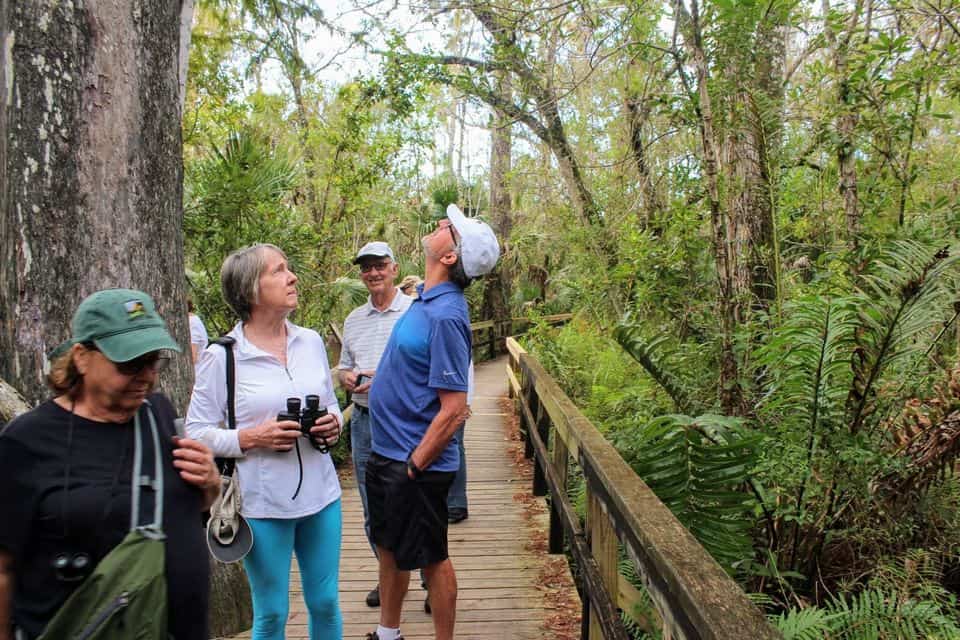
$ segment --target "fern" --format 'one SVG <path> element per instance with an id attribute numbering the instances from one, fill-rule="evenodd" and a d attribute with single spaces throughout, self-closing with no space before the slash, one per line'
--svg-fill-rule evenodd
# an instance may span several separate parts
<path id="1" fill-rule="evenodd" d="M 621 449 L 638 474 L 721 565 L 730 569 L 736 562 L 753 555 L 750 534 L 752 519 L 748 513 L 754 501 L 741 490 L 757 460 L 760 437 L 745 431 L 735 419 L 708 414 L 697 418 L 680 415 L 658 417 L 642 428 L 641 433 L 620 444 Z"/>
<path id="2" fill-rule="evenodd" d="M 788 567 L 793 568 L 799 549 L 801 524 L 805 507 L 804 501 L 815 466 L 818 451 L 825 443 L 828 447 L 833 434 L 842 428 L 845 414 L 845 403 L 852 380 L 849 355 L 853 348 L 856 327 L 855 300 L 848 298 L 823 299 L 817 295 L 795 300 L 786 310 L 786 321 L 775 332 L 767 344 L 757 351 L 757 363 L 766 368 L 769 384 L 769 394 L 760 405 L 759 416 L 761 424 L 779 425 L 779 449 L 789 452 L 790 463 L 785 475 L 777 474 L 781 486 L 793 491 L 792 546 Z"/>
<path id="3" fill-rule="evenodd" d="M 827 637 L 831 628 L 831 623 L 837 614 L 832 614 L 827 610 L 816 607 L 810 607 L 797 610 L 792 610 L 778 616 L 771 618 L 771 622 L 781 631 L 785 640 L 822 640 Z"/>
<path id="4" fill-rule="evenodd" d="M 851 433 L 858 433 L 873 410 L 877 384 L 884 370 L 897 363 L 923 353 L 929 342 L 920 338 L 942 324 L 944 313 L 952 303 L 957 256 L 940 247 L 932 247 L 916 241 L 904 240 L 886 244 L 860 276 L 857 283 L 858 321 L 853 367 L 854 378 L 848 399 L 849 426 Z"/>
<path id="5" fill-rule="evenodd" d="M 946 640 L 960 637 L 960 628 L 955 619 L 946 612 L 935 601 L 903 599 L 894 592 L 888 592 L 878 589 L 869 589 L 849 599 L 835 598 L 823 607 L 813 607 L 790 611 L 770 619 L 779 628 L 786 640 L 819 640 L 825 638 L 832 640 L 941 639 Z"/>
<path id="6" fill-rule="evenodd" d="M 943 613 L 938 605 L 932 601 L 901 600 L 894 594 L 875 589 L 869 589 L 848 600 L 841 598 L 834 599 L 828 608 L 837 614 L 831 621 L 832 630 L 838 640 L 873 640 L 889 638 L 905 639 L 922 638 L 960 638 L 960 628 L 953 619 Z"/>
<path id="7" fill-rule="evenodd" d="M 678 412 L 689 414 L 697 413 L 701 407 L 692 401 L 681 378 L 663 364 L 669 354 L 665 354 L 668 338 L 662 335 L 654 338 L 648 339 L 642 335 L 643 330 L 642 326 L 626 322 L 619 325 L 616 329 L 614 335 L 616 339 L 626 352 L 632 356 L 663 389 L 669 394 L 675 405 Z"/>

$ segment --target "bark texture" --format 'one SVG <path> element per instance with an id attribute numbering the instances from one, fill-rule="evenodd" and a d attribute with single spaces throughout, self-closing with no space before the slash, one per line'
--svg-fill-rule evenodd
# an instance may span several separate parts
<path id="1" fill-rule="evenodd" d="M 51 0 L 27 0 L 4 7 L 2 63 L 5 98 L 0 114 L 2 145 L 0 242 L 0 373 L 33 405 L 48 395 L 42 383 L 47 353 L 69 335 L 69 321 L 80 299 L 96 290 L 109 287 L 137 287 L 153 296 L 179 342 L 187 348 L 161 382 L 180 409 L 184 409 L 192 379 L 184 296 L 181 191 L 182 171 L 178 83 L 180 4 L 155 0 L 91 0 L 62 3 Z"/>
<path id="2" fill-rule="evenodd" d="M 503 249 L 498 265 L 487 278 L 482 305 L 482 319 L 494 319 L 498 342 L 505 337 L 504 331 L 509 329 L 510 311 L 509 307 L 511 278 L 509 271 L 510 260 L 508 253 L 510 249 L 509 238 L 512 229 L 511 204 L 511 195 L 509 183 L 509 175 L 511 168 L 512 138 L 511 130 L 512 120 L 501 112 L 494 111 L 491 130 L 490 204 L 492 224 Z M 510 74 L 499 74 L 499 91 L 507 95 L 512 94 Z"/>

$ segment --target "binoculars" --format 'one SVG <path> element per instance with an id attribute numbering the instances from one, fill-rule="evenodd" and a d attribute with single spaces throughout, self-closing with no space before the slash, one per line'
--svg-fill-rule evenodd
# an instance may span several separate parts
<path id="1" fill-rule="evenodd" d="M 81 552 L 72 554 L 64 553 L 59 553 L 52 559 L 51 566 L 55 572 L 58 580 L 62 582 L 77 582 L 85 579 L 93 568 L 90 556 L 86 553 Z"/>
<path id="2" fill-rule="evenodd" d="M 305 400 L 306 406 L 301 410 L 301 398 L 293 397 L 287 398 L 286 403 L 287 410 L 277 415 L 277 421 L 293 421 L 299 423 L 301 434 L 308 438 L 312 446 L 321 453 L 329 453 L 329 447 L 324 438 L 313 435 L 309 430 L 314 426 L 317 419 L 328 414 L 326 407 L 320 407 L 320 400 L 318 395 L 306 395 Z"/>

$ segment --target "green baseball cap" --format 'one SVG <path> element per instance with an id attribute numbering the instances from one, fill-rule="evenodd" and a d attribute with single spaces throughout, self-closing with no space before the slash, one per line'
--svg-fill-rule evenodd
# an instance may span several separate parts
<path id="1" fill-rule="evenodd" d="M 113 362 L 128 362 L 144 354 L 159 350 L 181 351 L 180 347 L 169 334 L 166 324 L 157 312 L 153 300 L 145 292 L 129 289 L 106 289 L 94 293 L 82 301 L 74 314 L 71 325 L 72 337 L 57 347 L 51 356 L 64 353 L 67 348 L 78 343 L 93 342 L 101 353 Z"/>

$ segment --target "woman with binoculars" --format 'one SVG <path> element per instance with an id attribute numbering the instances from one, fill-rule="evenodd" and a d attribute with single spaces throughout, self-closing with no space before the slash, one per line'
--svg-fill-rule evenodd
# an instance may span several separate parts
<path id="1" fill-rule="evenodd" d="M 243 561 L 252 591 L 254 615 L 253 640 L 283 639 L 289 606 L 288 585 L 292 554 L 296 552 L 309 619 L 310 639 L 341 639 L 342 621 L 338 603 L 338 578 L 341 535 L 340 485 L 327 449 L 338 441 L 343 420 L 333 389 L 324 341 L 316 332 L 293 324 L 286 318 L 298 305 L 297 280 L 282 250 L 270 244 L 257 244 L 235 251 L 226 258 L 220 272 L 224 298 L 240 319 L 228 336 L 232 338 L 235 363 L 235 430 L 218 428 L 227 422 L 227 369 L 225 348 L 214 343 L 203 352 L 197 365 L 196 380 L 186 422 L 187 434 L 208 444 L 216 456 L 235 458 L 244 516 L 253 531 L 253 548 Z M 305 399 L 303 412 L 293 400 Z"/>

